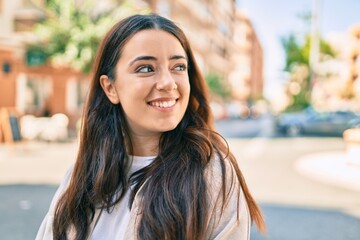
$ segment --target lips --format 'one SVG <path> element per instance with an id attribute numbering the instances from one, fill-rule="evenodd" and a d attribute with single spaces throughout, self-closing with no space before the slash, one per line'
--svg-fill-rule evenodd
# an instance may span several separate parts
<path id="1" fill-rule="evenodd" d="M 170 100 L 157 100 L 149 102 L 148 104 L 155 107 L 162 108 L 168 108 L 172 107 L 176 104 L 176 100 L 174 99 Z"/>

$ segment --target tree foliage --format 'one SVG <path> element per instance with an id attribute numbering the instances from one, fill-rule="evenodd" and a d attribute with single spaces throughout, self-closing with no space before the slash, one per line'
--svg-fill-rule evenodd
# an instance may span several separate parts
<path id="1" fill-rule="evenodd" d="M 298 85 L 299 91 L 292 91 L 291 87 L 288 88 L 288 92 L 291 98 L 290 104 L 286 110 L 293 111 L 301 110 L 305 108 L 310 105 L 311 87 L 311 79 L 313 76 L 311 74 L 310 63 L 309 64 L 310 57 L 311 37 L 308 33 L 300 40 L 296 37 L 294 33 L 291 33 L 287 36 L 282 38 L 281 41 L 283 48 L 285 52 L 285 65 L 284 70 L 290 73 L 291 78 L 289 80 L 288 86 Z M 319 62 L 329 57 L 335 57 L 336 54 L 329 44 L 323 39 L 320 39 L 319 46 L 320 51 L 319 56 L 320 57 Z M 304 72 L 305 71 L 300 72 L 298 71 L 299 67 L 308 69 Z"/>
<path id="2" fill-rule="evenodd" d="M 210 73 L 206 75 L 205 78 L 209 87 L 211 93 L 216 96 L 222 98 L 227 98 L 230 94 L 230 92 L 226 85 L 224 83 L 219 75 L 214 73 Z"/>
<path id="3" fill-rule="evenodd" d="M 296 38 L 295 34 L 292 33 L 287 36 L 280 39 L 283 47 L 286 54 L 285 67 L 285 71 L 291 71 L 291 66 L 295 64 L 304 64 L 309 66 L 310 53 L 311 41 L 311 36 L 306 34 L 304 43 L 302 43 Z M 331 47 L 324 39 L 320 39 L 319 45 L 320 49 L 320 59 L 327 57 L 335 57 L 336 53 Z"/>
<path id="4" fill-rule="evenodd" d="M 37 37 L 37 42 L 27 46 L 27 62 L 32 65 L 36 65 L 48 62 L 53 66 L 58 67 L 69 67 L 85 73 L 89 72 L 100 41 L 108 29 L 119 19 L 135 12 L 141 11 L 128 1 L 115 2 L 107 7 L 101 8 L 97 5 L 101 1 L 88 0 L 80 1 L 46 0 L 42 8 L 45 16 L 35 27 L 34 32 Z M 146 8 L 143 12 L 148 10 Z"/>

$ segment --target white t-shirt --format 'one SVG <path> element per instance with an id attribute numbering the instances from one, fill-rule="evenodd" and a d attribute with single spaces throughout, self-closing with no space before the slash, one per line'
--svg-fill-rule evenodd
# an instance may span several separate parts
<path id="1" fill-rule="evenodd" d="M 119 203 L 115 205 L 113 211 L 107 214 L 107 211 L 103 210 L 100 216 L 96 225 L 88 239 L 91 240 L 102 240 L 123 239 L 128 225 L 130 220 L 130 210 L 128 206 L 131 189 L 128 189 L 123 199 Z M 49 210 L 42 223 L 36 236 L 36 240 L 46 240 L 53 239 L 52 228 L 53 221 L 54 215 L 54 209 L 56 204 L 60 197 L 63 192 L 67 188 L 72 170 L 71 168 L 67 173 L 63 181 L 55 194 Z M 145 157 L 135 156 L 129 156 L 133 158 L 133 162 L 129 172 L 129 176 L 133 173 L 150 164 L 155 158 L 150 156 Z"/>
<path id="2" fill-rule="evenodd" d="M 210 200 L 212 203 L 211 207 L 216 207 L 211 212 L 211 217 L 214 221 L 210 227 L 213 228 L 209 234 L 209 239 L 226 240 L 250 239 L 250 226 L 251 222 L 248 207 L 243 192 L 240 193 L 240 208 L 238 209 L 238 195 L 237 191 L 231 191 L 229 203 L 220 216 L 220 210 L 216 206 L 215 200 L 218 199 L 221 187 L 221 169 L 219 161 L 215 159 L 210 166 L 210 170 L 207 177 L 212 195 Z M 95 227 L 89 237 L 89 240 L 101 240 L 124 239 L 124 235 L 129 233 L 129 224 L 134 224 L 133 219 L 130 219 L 130 210 L 128 206 L 129 197 L 131 190 L 129 190 L 124 197 L 114 208 L 110 214 L 103 210 Z M 46 240 L 53 239 L 52 229 L 55 205 L 62 193 L 67 187 L 70 177 L 71 171 L 69 171 L 55 195 L 49 211 L 41 225 L 36 240 Z M 133 157 L 133 163 L 130 172 L 132 173 L 146 166 L 152 162 L 155 157 Z M 227 174 L 226 181 L 231 185 L 231 174 Z M 225 166 L 231 171 L 229 162 Z M 240 222 L 237 217 L 239 214 Z"/>
<path id="3" fill-rule="evenodd" d="M 130 212 L 129 205 L 130 189 L 128 189 L 125 194 L 122 200 L 117 204 L 115 206 L 112 212 L 108 213 L 107 211 L 103 210 L 91 236 L 90 235 L 89 240 L 98 240 L 123 239 L 130 219 Z M 133 156 L 133 162 L 130 170 L 130 174 L 131 174 L 142 168 L 147 166 L 153 161 L 155 157 L 151 157 L 147 156 L 146 157 L 140 156 Z"/>

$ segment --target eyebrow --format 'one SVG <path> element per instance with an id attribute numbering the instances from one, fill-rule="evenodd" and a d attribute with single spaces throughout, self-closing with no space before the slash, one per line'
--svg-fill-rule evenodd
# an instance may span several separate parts
<path id="1" fill-rule="evenodd" d="M 174 55 L 169 58 L 171 60 L 181 59 L 185 59 L 187 62 L 187 57 L 186 57 L 182 55 Z"/>
<path id="2" fill-rule="evenodd" d="M 156 57 L 152 56 L 148 56 L 144 55 L 146 56 L 139 56 L 132 60 L 129 64 L 129 66 L 133 65 L 135 62 L 143 60 L 151 60 L 156 61 L 157 59 Z M 173 55 L 169 58 L 170 60 L 185 59 L 187 62 L 187 57 L 186 57 L 182 55 Z"/>

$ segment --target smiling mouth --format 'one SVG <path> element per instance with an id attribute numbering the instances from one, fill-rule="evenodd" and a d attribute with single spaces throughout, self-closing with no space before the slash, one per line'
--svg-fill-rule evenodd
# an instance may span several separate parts
<path id="1" fill-rule="evenodd" d="M 147 103 L 151 106 L 152 106 L 160 108 L 168 108 L 173 107 L 176 103 L 177 100 L 173 99 L 175 100 L 163 101 L 154 101 Z"/>

